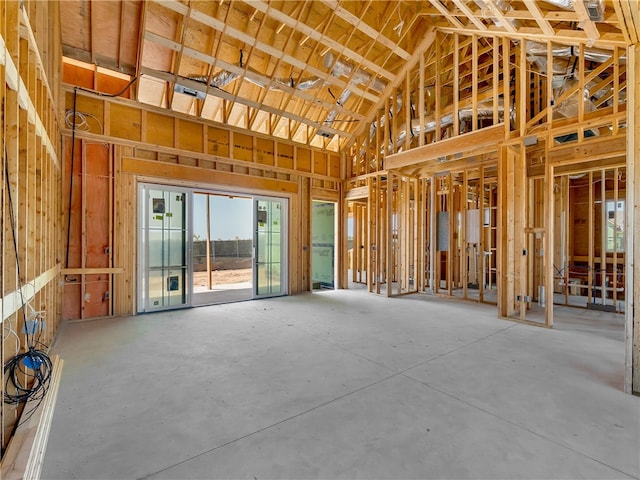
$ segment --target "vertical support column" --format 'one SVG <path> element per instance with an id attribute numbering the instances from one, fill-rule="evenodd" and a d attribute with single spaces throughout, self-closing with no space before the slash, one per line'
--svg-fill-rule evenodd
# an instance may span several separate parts
<path id="1" fill-rule="evenodd" d="M 511 53 L 511 48 L 510 39 L 504 37 L 502 39 L 503 85 L 503 95 L 504 115 L 505 135 L 507 139 L 510 131 L 510 121 L 506 112 L 511 112 L 511 95 L 509 78 L 511 78 L 511 65 L 510 61 Z"/>
<path id="2" fill-rule="evenodd" d="M 412 129 L 411 122 L 412 118 L 410 104 L 411 106 L 411 95 L 410 80 L 409 71 L 408 69 L 405 75 L 404 90 L 404 98 L 403 102 L 405 113 L 404 117 L 405 129 L 405 140 L 403 148 L 405 151 L 409 150 L 411 142 L 412 134 Z"/>
<path id="3" fill-rule="evenodd" d="M 340 255 L 338 264 L 339 280 L 338 288 L 344 289 L 348 289 L 348 270 L 349 266 L 348 257 L 347 239 L 348 225 L 348 203 L 345 199 L 344 189 L 343 187 L 344 183 L 340 183 L 340 193 L 338 203 L 339 218 L 338 239 Z M 344 166 L 344 160 L 342 163 Z"/>
<path id="4" fill-rule="evenodd" d="M 374 197 L 374 211 L 375 217 L 374 240 L 373 244 L 375 249 L 372 253 L 374 260 L 375 267 L 371 274 L 375 282 L 375 293 L 380 294 L 382 275 L 380 261 L 381 261 L 380 246 L 381 238 L 382 234 L 381 229 L 381 221 L 383 214 L 381 211 L 381 179 L 380 175 L 376 175 L 373 179 L 373 186 L 371 193 Z"/>
<path id="5" fill-rule="evenodd" d="M 467 199 L 469 186 L 468 185 L 468 174 L 467 170 L 463 170 L 463 180 L 460 206 L 461 220 L 461 229 L 460 233 L 461 241 L 461 245 L 460 268 L 459 268 L 463 291 L 463 298 L 467 299 L 468 291 L 469 275 L 468 258 L 469 258 L 466 226 L 467 220 Z"/>
<path id="6" fill-rule="evenodd" d="M 415 253 L 415 267 L 414 274 L 415 290 L 422 293 L 425 289 L 425 254 L 425 212 L 425 180 L 421 178 L 416 181 L 416 187 L 415 202 L 414 206 L 416 218 L 416 230 Z"/>
<path id="7" fill-rule="evenodd" d="M 460 74 L 459 69 L 460 65 L 459 52 L 459 35 L 455 32 L 454 37 L 453 66 L 453 119 L 454 117 L 453 126 L 453 136 L 459 135 L 459 117 L 458 113 L 459 109 L 459 87 L 460 89 L 459 80 L 460 82 L 459 76 Z M 440 115 L 439 110 L 436 113 L 436 122 L 439 122 Z M 436 91 L 436 99 L 437 99 L 440 91 Z M 435 138 L 439 140 L 439 137 Z M 438 123 L 436 125 L 438 128 Z"/>
<path id="8" fill-rule="evenodd" d="M 594 273 L 594 267 L 595 263 L 594 258 L 595 240 L 593 235 L 590 235 L 588 241 L 588 272 L 587 279 L 589 287 L 588 290 L 588 303 L 592 302 L 593 298 L 596 294 L 593 288 L 595 282 L 596 276 Z M 593 171 L 589 171 L 589 184 L 588 203 L 589 207 L 588 220 L 588 227 L 587 231 L 595 233 L 595 218 L 594 207 L 595 203 L 594 190 L 594 175 Z"/>
<path id="9" fill-rule="evenodd" d="M 382 177 L 378 177 L 379 181 L 378 195 L 380 199 L 379 204 L 380 209 L 379 216 L 379 242 L 380 246 L 377 254 L 378 256 L 380 275 L 379 283 L 388 282 L 387 258 L 388 242 L 387 234 L 388 220 L 387 210 L 388 212 L 387 190 L 385 182 L 389 182 L 388 175 L 383 182 Z M 376 293 L 381 293 L 380 286 Z"/>
<path id="10" fill-rule="evenodd" d="M 527 73 L 528 65 L 526 53 L 526 41 L 523 37 L 518 48 L 519 58 L 519 65 L 517 79 L 518 88 L 517 91 L 518 98 L 516 100 L 518 106 L 516 112 L 520 137 L 524 137 L 526 133 L 526 129 L 529 93 L 529 79 Z M 551 66 L 548 71 L 552 71 Z"/>
<path id="11" fill-rule="evenodd" d="M 367 231 L 368 229 L 367 237 L 369 241 L 363 245 L 368 252 L 367 257 L 367 288 L 368 292 L 372 292 L 373 288 L 373 280 L 377 266 L 374 263 L 374 256 L 371 248 L 372 244 L 371 239 L 374 237 L 376 228 L 376 218 L 377 214 L 375 202 L 373 184 L 374 178 L 369 176 L 366 180 L 368 193 L 367 198 Z"/>
<path id="12" fill-rule="evenodd" d="M 627 48 L 627 147 L 626 166 L 628 183 L 626 192 L 627 196 L 626 203 L 627 208 L 626 219 L 627 230 L 625 264 L 625 270 L 627 278 L 627 293 L 625 299 L 625 391 L 629 393 L 640 393 L 640 312 L 635 312 L 635 305 L 640 299 L 640 282 L 635 282 L 635 265 L 640 266 L 640 247 L 637 242 L 640 238 L 640 208 L 636 194 L 636 188 L 640 183 L 640 168 L 635 170 L 635 160 L 640 157 L 640 102 L 637 97 L 640 93 L 640 43 Z"/>
<path id="13" fill-rule="evenodd" d="M 555 225 L 554 219 L 555 215 L 554 208 L 554 166 L 549 162 L 548 147 L 548 141 L 546 144 L 544 188 L 545 195 L 544 202 L 544 220 L 545 224 L 544 253 L 544 274 L 545 296 L 545 325 L 549 327 L 553 326 L 553 307 L 554 285 L 554 253 L 553 255 L 554 247 Z"/>
<path id="14" fill-rule="evenodd" d="M 517 286 L 516 287 L 520 297 L 519 305 L 520 315 L 520 320 L 525 320 L 529 301 L 527 300 L 529 292 L 528 285 L 528 269 L 527 267 L 529 254 L 526 229 L 527 225 L 527 213 L 526 206 L 527 192 L 526 169 L 526 154 L 524 145 L 521 144 L 514 156 L 515 164 L 515 170 L 514 174 L 515 180 L 514 215 L 515 220 L 514 231 L 514 244 L 516 253 L 519 257 L 519 268 L 516 275 Z"/>
<path id="15" fill-rule="evenodd" d="M 429 217 L 428 221 L 430 226 L 429 229 L 429 242 L 430 246 L 429 259 L 430 266 L 429 273 L 429 282 L 432 294 L 437 292 L 436 270 L 436 263 L 437 255 L 436 250 L 437 246 L 436 231 L 436 221 L 438 209 L 436 203 L 437 178 L 435 176 L 431 176 L 429 180 L 430 181 L 429 202 L 429 207 L 428 211 Z"/>
<path id="16" fill-rule="evenodd" d="M 500 187 L 500 192 L 498 206 L 498 231 L 500 235 L 498 239 L 498 268 L 500 281 L 498 287 L 498 303 L 499 315 L 508 316 L 516 312 L 516 295 L 520 295 L 520 318 L 524 319 L 526 304 L 523 298 L 526 292 L 526 284 L 523 280 L 523 272 L 526 268 L 526 254 L 523 250 L 524 244 L 524 216 L 526 212 L 524 206 L 524 178 L 526 178 L 522 152 L 512 147 L 501 147 L 498 168 L 498 179 Z"/>
<path id="17" fill-rule="evenodd" d="M 499 41 L 499 37 L 494 36 L 491 40 L 493 48 L 493 62 L 492 66 L 493 70 L 492 86 L 493 102 L 493 124 L 496 125 L 499 123 L 499 110 L 498 106 L 499 90 L 499 72 L 500 74 L 499 66 L 500 56 Z M 503 116 L 504 122 L 508 121 L 508 115 L 505 110 Z M 483 185 L 481 181 L 480 185 Z"/>
<path id="18" fill-rule="evenodd" d="M 607 296 L 607 224 L 608 220 L 607 218 L 606 205 L 607 201 L 606 196 L 606 170 L 602 169 L 600 173 L 601 174 L 600 191 L 600 197 L 601 201 L 600 206 L 600 234 L 600 261 L 599 272 L 600 294 L 602 305 L 606 306 Z"/>
<path id="19" fill-rule="evenodd" d="M 419 81 L 418 104 L 418 115 L 420 132 L 418 138 L 418 146 L 423 146 L 425 143 L 425 112 L 426 108 L 425 101 L 425 69 L 424 52 L 421 52 L 419 58 Z"/>
<path id="20" fill-rule="evenodd" d="M 387 221 L 385 236 L 386 236 L 386 269 L 387 297 L 392 296 L 393 274 L 393 270 L 392 257 L 394 248 L 393 239 L 393 227 L 392 223 L 393 211 L 393 180 L 394 176 L 390 171 L 387 176 L 387 192 L 386 205 L 387 213 L 386 217 Z"/>
<path id="21" fill-rule="evenodd" d="M 441 42 L 437 40 L 442 38 L 441 34 L 437 34 L 435 68 L 435 82 L 434 89 L 435 101 L 434 108 L 435 124 L 434 141 L 439 141 L 441 138 L 441 93 L 442 89 L 441 68 Z M 457 118 L 458 78 L 458 69 L 457 56 L 459 55 L 457 41 L 458 43 L 458 35 L 454 33 L 455 45 L 453 54 L 454 56 L 454 63 L 453 67 L 454 81 L 453 95 L 454 99 L 454 118 Z M 454 120 L 454 135 L 457 135 L 458 131 L 458 122 Z"/>
<path id="22" fill-rule="evenodd" d="M 478 58 L 478 38 L 476 35 L 472 35 L 471 39 L 472 43 L 472 113 L 471 128 L 467 131 L 474 131 L 478 129 Z M 466 287 L 465 289 L 465 298 L 466 296 Z"/>
<path id="23" fill-rule="evenodd" d="M 552 72 L 550 75 L 548 74 L 546 78 L 546 94 L 547 102 L 545 106 L 547 114 L 546 122 L 549 126 L 549 128 L 552 128 L 553 114 L 553 107 L 555 103 L 553 96 L 553 87 L 552 83 L 553 77 Z M 547 59 L 548 71 L 553 72 L 553 44 L 549 41 L 547 44 Z M 548 144 L 546 148 L 548 153 Z M 548 155 L 547 156 L 544 158 L 548 158 Z"/>
<path id="24" fill-rule="evenodd" d="M 487 206 L 485 203 L 485 195 L 484 176 L 485 170 L 484 166 L 481 166 L 478 184 L 478 196 L 479 194 L 478 205 L 479 210 L 478 217 L 478 237 L 479 241 L 478 246 L 478 257 L 477 278 L 479 298 L 480 303 L 484 302 L 484 282 L 485 272 L 484 268 L 485 260 L 485 253 L 484 223 L 484 213 Z M 494 119 L 496 118 L 494 111 Z M 494 39 L 494 46 L 495 44 L 495 37 Z"/>

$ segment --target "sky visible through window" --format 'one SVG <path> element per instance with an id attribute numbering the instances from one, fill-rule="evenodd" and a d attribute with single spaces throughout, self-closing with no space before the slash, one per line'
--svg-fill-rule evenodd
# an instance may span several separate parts
<path id="1" fill-rule="evenodd" d="M 252 213 L 253 199 L 244 197 L 234 197 L 215 195 L 195 194 L 193 202 L 194 213 L 193 228 L 194 238 L 206 240 L 207 236 L 206 231 L 206 202 L 209 197 L 210 209 L 211 240 L 252 239 Z"/>

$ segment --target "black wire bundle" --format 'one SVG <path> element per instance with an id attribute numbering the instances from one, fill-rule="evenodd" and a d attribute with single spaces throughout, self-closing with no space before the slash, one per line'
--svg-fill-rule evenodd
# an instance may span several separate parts
<path id="1" fill-rule="evenodd" d="M 31 349 L 15 356 L 5 363 L 4 367 L 5 381 L 4 402 L 10 404 L 14 404 L 25 403 L 30 400 L 41 401 L 44 397 L 47 391 L 52 371 L 52 363 L 49 357 L 46 353 L 36 349 Z M 9 393 L 10 390 L 15 393 Z"/>

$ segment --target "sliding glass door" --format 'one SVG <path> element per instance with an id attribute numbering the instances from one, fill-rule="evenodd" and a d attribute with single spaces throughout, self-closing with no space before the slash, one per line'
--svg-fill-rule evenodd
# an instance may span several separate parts
<path id="1" fill-rule="evenodd" d="M 287 295 L 287 199 L 231 194 L 149 184 L 139 184 L 139 264 L 138 313 L 282 295 Z M 212 281 L 216 263 L 227 262 L 220 266 L 226 276 L 220 291 Z M 239 264 L 248 269 L 245 289 L 234 288 L 233 278 L 244 271 L 239 270 Z M 246 213 L 238 213 L 230 204 L 247 204 Z M 212 198 L 225 202 L 213 209 L 209 204 Z"/>
<path id="2" fill-rule="evenodd" d="M 140 247 L 139 278 L 140 282 L 138 308 L 138 312 L 144 312 L 184 307 L 190 305 L 190 284 L 188 280 L 190 273 L 190 257 L 188 253 L 191 244 L 190 240 L 188 219 L 190 214 L 189 201 L 191 197 L 188 191 L 174 187 L 167 187 L 141 184 L 140 189 Z"/>
<path id="3" fill-rule="evenodd" d="M 254 298 L 283 295 L 287 294 L 286 275 L 287 270 L 286 255 L 287 234 L 286 217 L 287 200 L 283 199 L 263 197 L 254 197 L 254 226 L 255 230 L 254 243 L 255 266 L 254 271 Z"/>

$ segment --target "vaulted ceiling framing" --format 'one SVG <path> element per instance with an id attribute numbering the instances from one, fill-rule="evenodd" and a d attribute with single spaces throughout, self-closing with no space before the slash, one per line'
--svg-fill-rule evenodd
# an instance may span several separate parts
<path id="1" fill-rule="evenodd" d="M 134 100 L 271 135 L 334 150 L 342 149 L 363 133 L 393 92 L 407 83 L 407 76 L 422 59 L 428 72 L 440 60 L 436 52 L 450 52 L 454 47 L 451 33 L 488 38 L 484 45 L 463 38 L 457 56 L 463 63 L 474 57 L 480 64 L 456 69 L 450 64 L 439 64 L 439 81 L 459 82 L 459 88 L 491 76 L 494 69 L 492 50 L 495 39 L 506 37 L 514 41 L 524 39 L 544 44 L 579 45 L 608 50 L 637 41 L 640 29 L 639 13 L 624 0 L 580 1 L 568 0 L 428 0 L 395 2 L 331 0 L 304 2 L 260 0 L 220 0 L 212 1 L 162 0 L 82 1 L 70 0 L 62 3 L 64 56 L 135 77 Z"/>

